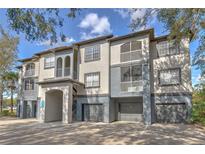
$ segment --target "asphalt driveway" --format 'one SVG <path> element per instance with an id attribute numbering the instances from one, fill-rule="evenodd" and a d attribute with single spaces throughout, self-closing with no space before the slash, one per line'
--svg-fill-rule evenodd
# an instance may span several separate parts
<path id="1" fill-rule="evenodd" d="M 82 145 L 109 144 L 205 144 L 205 128 L 194 125 L 176 124 L 154 124 L 150 126 L 146 126 L 141 123 L 121 122 L 116 122 L 108 124 L 100 123 L 94 123 L 78 122 L 70 124 L 62 124 L 61 122 L 47 123 L 39 123 L 34 119 L 27 119 L 25 120 L 13 118 L 0 118 L 0 144 L 78 144 Z"/>

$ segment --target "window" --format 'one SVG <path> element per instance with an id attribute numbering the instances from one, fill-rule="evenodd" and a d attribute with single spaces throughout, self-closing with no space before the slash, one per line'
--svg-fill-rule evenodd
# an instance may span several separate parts
<path id="1" fill-rule="evenodd" d="M 171 85 L 180 84 L 180 75 L 181 77 L 180 73 L 181 73 L 179 68 L 174 69 L 162 70 L 159 72 L 159 84 L 162 85 Z"/>
<path id="2" fill-rule="evenodd" d="M 32 79 L 26 79 L 25 82 L 25 90 L 34 90 L 34 80 Z"/>
<path id="3" fill-rule="evenodd" d="M 26 67 L 25 76 L 31 76 L 35 74 L 35 64 L 34 63 L 30 63 L 26 65 Z"/>
<path id="4" fill-rule="evenodd" d="M 135 66 L 131 66 L 121 67 L 121 82 L 136 81 L 142 80 L 142 66 L 140 65 L 133 65 Z"/>
<path id="5" fill-rule="evenodd" d="M 178 46 L 176 42 L 174 41 L 169 41 L 171 42 L 165 41 L 158 43 L 157 46 L 158 53 L 159 57 L 170 55 L 178 54 L 179 52 Z"/>
<path id="6" fill-rule="evenodd" d="M 95 46 L 86 47 L 85 50 L 85 62 L 94 61 L 95 60 L 99 60 L 100 58 L 100 45 L 93 45 Z"/>
<path id="7" fill-rule="evenodd" d="M 26 65 L 26 70 L 31 70 L 35 69 L 35 64 L 34 63 L 30 63 Z"/>
<path id="8" fill-rule="evenodd" d="M 121 67 L 121 91 L 124 92 L 133 92 L 142 91 L 143 86 L 141 85 L 143 85 L 142 80 L 142 65 L 135 65 L 131 66 Z"/>
<path id="9" fill-rule="evenodd" d="M 96 73 L 91 73 L 85 74 L 85 86 L 86 88 L 93 87 L 100 87 L 100 73 L 98 72 L 94 72 Z"/>
<path id="10" fill-rule="evenodd" d="M 122 45 L 121 46 L 121 62 L 131 61 L 136 60 L 138 60 L 142 58 L 142 42 L 140 41 L 130 41 L 132 42 L 128 42 Z"/>
<path id="11" fill-rule="evenodd" d="M 62 58 L 60 56 L 57 60 L 56 74 L 56 77 L 62 77 L 62 64 L 63 66 L 62 62 Z"/>
<path id="12" fill-rule="evenodd" d="M 69 76 L 70 74 L 70 56 L 66 56 L 65 60 L 64 69 L 64 76 Z"/>
<path id="13" fill-rule="evenodd" d="M 55 60 L 54 56 L 48 56 L 50 57 L 45 57 L 44 62 L 44 68 L 50 68 L 54 67 Z"/>

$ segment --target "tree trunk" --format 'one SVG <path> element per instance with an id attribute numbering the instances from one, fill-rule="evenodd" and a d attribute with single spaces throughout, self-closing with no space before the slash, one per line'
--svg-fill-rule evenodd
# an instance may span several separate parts
<path id="1" fill-rule="evenodd" d="M 13 112 L 13 89 L 11 87 L 11 112 Z"/>
<path id="2" fill-rule="evenodd" d="M 0 90 L 0 112 L 4 111 L 3 110 L 3 95 Z"/>

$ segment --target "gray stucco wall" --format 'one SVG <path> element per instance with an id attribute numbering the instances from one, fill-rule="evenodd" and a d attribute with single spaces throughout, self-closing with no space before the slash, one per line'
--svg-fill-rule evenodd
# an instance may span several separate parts
<path id="1" fill-rule="evenodd" d="M 143 108 L 144 122 L 145 124 L 150 125 L 152 121 L 151 112 L 151 100 L 150 85 L 150 72 L 149 74 L 150 70 L 149 63 L 145 64 L 143 66 L 143 83 L 144 81 L 143 86 Z"/>
<path id="2" fill-rule="evenodd" d="M 191 94 L 182 94 L 178 93 L 177 95 L 163 94 L 165 95 L 158 95 L 152 96 L 152 103 L 155 104 L 155 111 L 154 115 L 156 123 L 157 122 L 187 122 L 190 120 L 192 103 L 192 98 Z"/>
<path id="3" fill-rule="evenodd" d="M 77 119 L 78 121 L 82 121 L 82 104 L 102 104 L 104 109 L 103 113 L 102 117 L 103 116 L 104 123 L 105 122 L 107 123 L 110 122 L 110 118 L 108 117 L 110 117 L 109 113 L 110 107 L 109 108 L 110 98 L 107 96 L 81 96 L 79 97 L 78 95 L 77 100 Z"/>

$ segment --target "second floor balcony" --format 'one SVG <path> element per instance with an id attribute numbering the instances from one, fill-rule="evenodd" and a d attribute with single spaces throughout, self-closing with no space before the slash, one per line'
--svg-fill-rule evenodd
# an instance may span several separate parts
<path id="1" fill-rule="evenodd" d="M 25 76 L 34 76 L 35 74 L 35 69 L 30 69 L 25 71 Z"/>
<path id="2" fill-rule="evenodd" d="M 27 77 L 30 76 L 34 76 L 35 74 L 35 64 L 34 63 L 30 63 L 26 65 L 25 70 L 25 74 L 23 74 Z"/>

